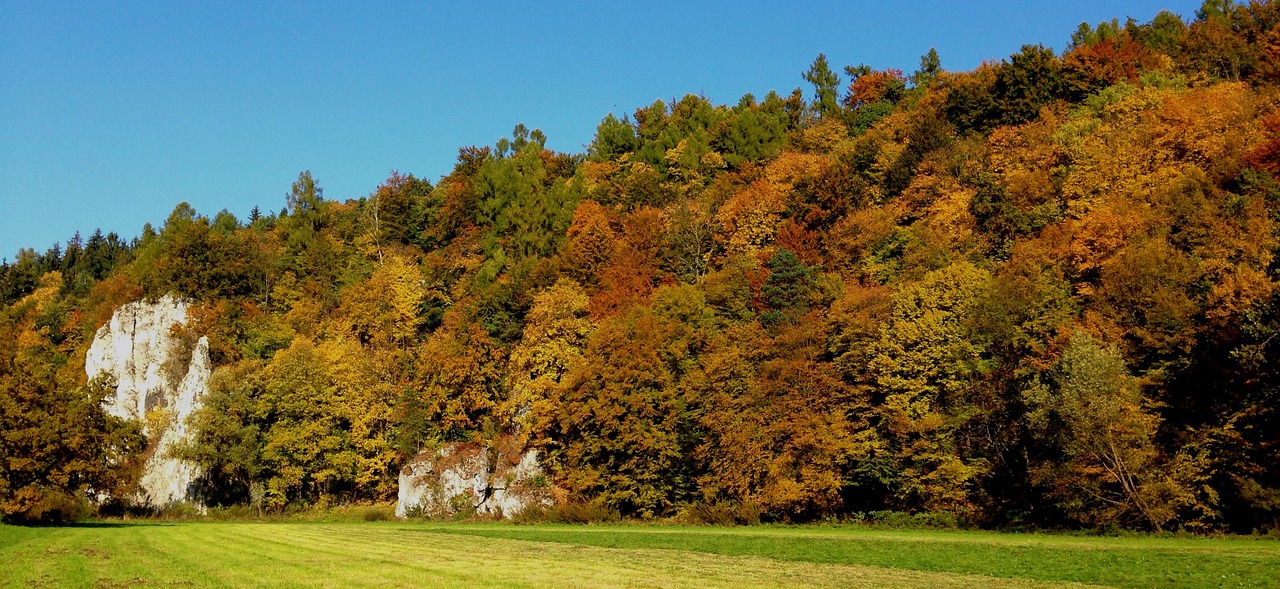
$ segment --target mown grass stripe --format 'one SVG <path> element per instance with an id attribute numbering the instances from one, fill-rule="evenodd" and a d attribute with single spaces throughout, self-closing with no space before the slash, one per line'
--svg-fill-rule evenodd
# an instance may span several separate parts
<path id="1" fill-rule="evenodd" d="M 272 525 L 253 528 L 245 533 L 260 542 L 293 547 L 315 554 L 354 561 L 360 570 L 374 572 L 349 580 L 358 586 L 384 586 L 371 577 L 376 577 L 392 582 L 428 582 L 451 586 L 508 587 L 513 585 L 476 572 L 469 567 L 460 569 L 447 565 L 466 560 L 453 551 L 431 551 L 429 546 L 415 546 L 406 542 L 402 544 L 384 544 L 392 548 L 402 548 L 399 552 L 392 549 L 377 550 L 381 543 L 364 539 L 357 540 L 334 532 L 333 528 L 324 528 L 314 525 Z"/>
<path id="2" fill-rule="evenodd" d="M 1280 587 L 1280 560 L 1261 549 L 1224 557 L 1215 552 L 1171 550 L 1127 544 L 1120 550 L 1091 549 L 1084 550 L 1048 545 L 943 541 L 936 537 L 928 542 L 917 542 L 912 535 L 783 534 L 718 532 L 711 533 L 618 526 L 587 528 L 579 526 L 540 526 L 534 527 L 427 524 L 402 528 L 430 533 L 446 533 L 617 548 L 657 548 L 741 556 L 757 556 L 790 561 L 853 565 L 867 565 L 928 571 L 991 575 L 1006 578 L 1029 578 L 1043 581 L 1089 583 L 1133 587 L 1167 586 L 1214 587 L 1225 585 L 1249 587 Z"/>
<path id="3" fill-rule="evenodd" d="M 1280 543 L 1073 538 L 1010 537 L 928 532 L 879 532 L 862 529 L 791 528 L 698 528 L 537 526 L 383 523 L 195 523 L 171 525 L 105 525 L 74 528 L 0 528 L 0 586 L 9 587 L 332 587 L 724 587 L 1039 587 L 1068 585 L 1070 575 L 1093 576 L 1121 586 L 1280 586 Z M 1162 562 L 1199 563 L 1193 576 L 1159 570 Z M 959 568 L 963 565 L 978 571 L 928 570 L 927 566 Z M 1074 564 L 1060 561 L 1070 556 L 1080 561 Z M 867 554 L 891 563 L 878 564 Z"/>
<path id="4" fill-rule="evenodd" d="M 348 562 L 341 554 L 315 554 L 291 545 L 255 537 L 245 532 L 250 530 L 233 526 L 217 526 L 203 529 L 210 534 L 203 547 L 216 547 L 216 552 L 208 552 L 211 566 L 205 568 L 233 586 L 278 586 L 285 589 L 294 586 L 352 586 L 349 579 L 334 579 Z M 189 546 L 194 540 L 189 536 L 180 539 Z"/>
<path id="5" fill-rule="evenodd" d="M 557 544 L 511 541 L 495 547 L 502 553 L 511 554 L 513 545 L 525 545 L 543 553 L 544 558 L 563 558 L 568 555 L 579 560 L 589 552 L 593 570 L 584 570 L 580 564 L 576 572 L 590 577 L 590 586 L 602 585 L 622 571 L 633 578 L 624 585 L 634 585 L 641 580 L 654 579 L 655 573 L 668 572 L 667 578 L 658 574 L 656 586 L 671 586 L 693 574 L 703 574 L 696 581 L 683 583 L 692 586 L 713 586 L 740 587 L 751 570 L 764 568 L 773 569 L 773 575 L 754 578 L 752 584 L 794 586 L 798 583 L 813 585 L 818 577 L 798 573 L 819 571 L 834 579 L 830 586 L 845 586 L 860 579 L 870 582 L 870 586 L 1038 586 L 1040 583 L 1004 580 L 978 575 L 950 575 L 871 567 L 857 567 L 826 565 L 799 567 L 791 564 L 752 557 L 710 558 L 706 554 L 690 553 L 674 555 L 668 551 L 648 550 L 621 550 L 596 548 L 585 551 Z M 722 577 L 711 576 L 706 567 L 698 570 L 685 564 L 691 560 L 725 563 Z M 483 567 L 493 557 L 487 555 L 468 560 L 467 566 Z M 553 576 L 562 571 L 563 564 L 556 563 L 546 571 Z M 397 541 L 389 544 L 400 548 L 406 541 L 403 536 L 396 536 Z M 379 542 L 367 540 L 374 534 L 365 533 L 363 543 L 374 544 Z M 339 533 L 350 534 L 353 529 L 343 528 Z M 521 562 L 521 567 L 528 571 L 528 563 Z M 424 557 L 431 555 L 418 548 Z M 448 536 L 440 536 L 447 542 Z"/>

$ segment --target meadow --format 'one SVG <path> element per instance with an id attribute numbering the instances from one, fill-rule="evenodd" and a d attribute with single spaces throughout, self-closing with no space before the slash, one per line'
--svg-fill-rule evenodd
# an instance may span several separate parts
<path id="1" fill-rule="evenodd" d="M 0 587 L 677 587 L 1048 587 L 1081 586 L 1142 587 L 1280 587 L 1280 541 L 1245 538 L 1087 537 L 1082 536 L 948 531 L 893 531 L 851 527 L 752 527 L 728 528 L 624 525 L 593 526 L 396 522 L 279 523 L 101 522 L 62 527 L 33 528 L 0 526 Z"/>

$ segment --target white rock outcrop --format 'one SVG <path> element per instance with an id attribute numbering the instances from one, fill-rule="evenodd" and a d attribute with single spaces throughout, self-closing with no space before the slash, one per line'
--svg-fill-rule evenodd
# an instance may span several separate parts
<path id="1" fill-rule="evenodd" d="M 511 517 L 533 506 L 546 506 L 552 503 L 550 488 L 535 449 L 521 451 L 508 448 L 509 444 L 500 443 L 484 445 L 472 442 L 445 445 L 435 452 L 421 455 L 412 460 L 403 468 L 399 478 L 399 489 L 396 516 L 405 517 L 416 511 L 429 515 L 452 515 L 462 512 L 505 517 Z"/>
<path id="2" fill-rule="evenodd" d="M 170 457 L 171 450 L 190 435 L 187 419 L 201 404 L 201 399 L 207 389 L 211 371 L 207 338 L 201 337 L 190 350 L 190 360 L 183 357 L 181 342 L 172 335 L 172 328 L 187 321 L 187 305 L 171 295 L 154 301 L 140 301 L 124 305 L 115 312 L 109 322 L 97 331 L 86 356 L 85 368 L 89 378 L 105 377 L 117 392 L 105 402 L 105 409 L 111 414 L 122 418 L 143 421 L 145 433 L 151 441 L 150 453 L 143 470 L 138 501 L 145 506 L 157 508 L 181 501 L 199 503 L 193 486 L 200 472 L 193 464 Z"/>

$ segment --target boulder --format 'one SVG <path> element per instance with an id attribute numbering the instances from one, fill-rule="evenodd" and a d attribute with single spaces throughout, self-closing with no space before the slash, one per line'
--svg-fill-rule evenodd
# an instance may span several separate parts
<path id="1" fill-rule="evenodd" d="M 184 325 L 187 319 L 186 304 L 172 295 L 153 301 L 140 301 L 124 305 L 115 312 L 109 322 L 98 330 L 86 355 L 85 368 L 89 379 L 104 378 L 116 392 L 105 401 L 104 407 L 110 414 L 126 419 L 142 421 L 144 432 L 151 441 L 148 458 L 144 464 L 137 501 L 144 506 L 158 508 L 180 501 L 198 503 L 194 483 L 200 473 L 195 465 L 170 456 L 172 448 L 189 439 L 188 417 L 198 408 L 207 389 L 211 370 L 207 338 L 201 337 L 193 344 L 173 335 L 173 327 Z"/>
<path id="2" fill-rule="evenodd" d="M 485 444 L 474 442 L 447 444 L 435 451 L 420 455 L 412 460 L 402 469 L 399 479 L 399 493 L 396 515 L 401 518 L 416 513 L 434 516 L 447 516 L 462 513 L 473 513 L 498 517 L 511 517 L 531 507 L 551 504 L 550 485 L 539 461 L 539 452 L 535 449 L 520 450 L 507 439 Z"/>

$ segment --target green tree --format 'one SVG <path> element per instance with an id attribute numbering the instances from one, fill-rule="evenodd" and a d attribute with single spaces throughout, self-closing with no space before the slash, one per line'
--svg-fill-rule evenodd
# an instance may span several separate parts
<path id="1" fill-rule="evenodd" d="M 180 452 L 206 469 L 204 484 L 219 501 L 235 501 L 247 497 L 256 485 L 263 486 L 265 505 L 278 510 L 291 503 L 305 503 L 342 498 L 352 499 L 359 461 L 352 441 L 350 413 L 330 371 L 332 365 L 309 340 L 296 339 L 289 348 L 277 352 L 269 362 L 245 361 L 228 372 L 219 371 L 211 381 L 209 400 L 195 415 L 195 442 Z"/>
<path id="2" fill-rule="evenodd" d="M 1065 89 L 1061 62 L 1052 50 L 1041 45 L 1024 45 L 1019 52 L 1014 54 L 997 68 L 993 90 L 1000 113 L 1000 123 L 1010 125 L 1020 124 L 1038 117 L 1040 108 L 1061 97 Z"/>
<path id="3" fill-rule="evenodd" d="M 286 196 L 286 208 L 289 215 L 299 224 L 304 225 L 312 231 L 318 231 L 322 224 L 322 216 L 323 190 L 313 178 L 310 170 L 304 170 L 291 186 L 291 190 Z"/>
<path id="4" fill-rule="evenodd" d="M 1068 47 L 1068 51 L 1099 43 L 1118 39 L 1123 33 L 1118 20 L 1113 18 L 1110 22 L 1104 21 L 1098 24 L 1096 28 L 1091 26 L 1088 22 L 1081 22 L 1077 29 L 1072 35 Z"/>
<path id="5" fill-rule="evenodd" d="M 761 317 L 761 322 L 767 325 L 793 322 L 810 309 L 809 293 L 813 286 L 812 272 L 792 251 L 780 247 L 768 262 L 769 275 L 761 289 L 761 294 L 768 309 Z"/>
<path id="6" fill-rule="evenodd" d="M 634 151 L 637 147 L 637 140 L 635 129 L 625 115 L 620 121 L 611 112 L 598 125 L 594 139 L 588 149 L 588 154 L 591 159 L 597 161 L 611 161 L 624 154 Z"/>
<path id="7" fill-rule="evenodd" d="M 197 483 L 205 500 L 212 505 L 231 505 L 251 500 L 250 491 L 254 488 L 264 489 L 269 474 L 262 456 L 269 416 L 261 402 L 263 388 L 262 373 L 265 363 L 258 360 L 247 360 L 215 371 L 210 380 L 208 392 L 202 399 L 203 406 L 190 417 L 192 439 L 188 444 L 176 448 L 175 455 L 201 466 L 201 475 Z M 263 507 L 259 496 L 256 507 Z"/>
<path id="8" fill-rule="evenodd" d="M 920 62 L 920 67 L 911 75 L 910 79 L 913 85 L 921 88 L 931 86 L 937 79 L 939 75 L 943 72 L 939 56 L 935 48 L 931 47 L 928 53 L 921 57 Z"/>
<path id="9" fill-rule="evenodd" d="M 784 103 L 777 93 L 770 91 L 763 103 L 758 104 L 750 94 L 743 96 L 738 105 L 733 108 L 730 116 L 712 129 L 711 146 L 722 155 L 729 166 L 735 168 L 748 163 L 775 157 L 781 149 L 787 137 L 788 116 Z"/>
<path id="10" fill-rule="evenodd" d="M 814 100 L 812 108 L 819 116 L 824 118 L 837 115 L 841 112 L 840 101 L 838 94 L 840 82 L 838 75 L 830 68 L 825 54 L 819 53 L 808 70 L 802 73 L 803 78 L 814 86 Z"/>
<path id="11" fill-rule="evenodd" d="M 525 142 L 520 150 L 505 158 L 489 158 L 477 170 L 474 183 L 479 199 L 475 222 L 488 228 L 482 244 L 487 258 L 478 276 L 478 284 L 483 287 L 491 283 L 504 271 L 527 271 L 537 258 L 549 257 L 557 251 L 572 220 L 573 209 L 584 192 L 581 179 L 575 175 L 571 164 L 567 169 L 549 168 L 550 155 L 537 142 Z"/>
<path id="12" fill-rule="evenodd" d="M 1031 430 L 1063 454 L 1062 461 L 1050 459 L 1033 471 L 1037 482 L 1047 485 L 1061 507 L 1078 520 L 1098 526 L 1117 521 L 1145 524 L 1158 531 L 1176 515 L 1180 503 L 1186 500 L 1187 493 L 1168 473 L 1162 472 L 1153 438 L 1159 420 L 1142 408 L 1143 401 L 1137 380 L 1130 375 L 1121 355 L 1115 348 L 1103 348 L 1087 334 L 1076 332 L 1046 383 L 1027 392 Z"/>
<path id="13" fill-rule="evenodd" d="M 1174 56 L 1179 52 L 1179 45 L 1187 27 L 1181 17 L 1169 10 L 1162 10 L 1154 16 L 1150 22 L 1140 25 L 1131 21 L 1126 24 L 1126 31 L 1130 37 L 1149 48 L 1164 54 Z"/>

